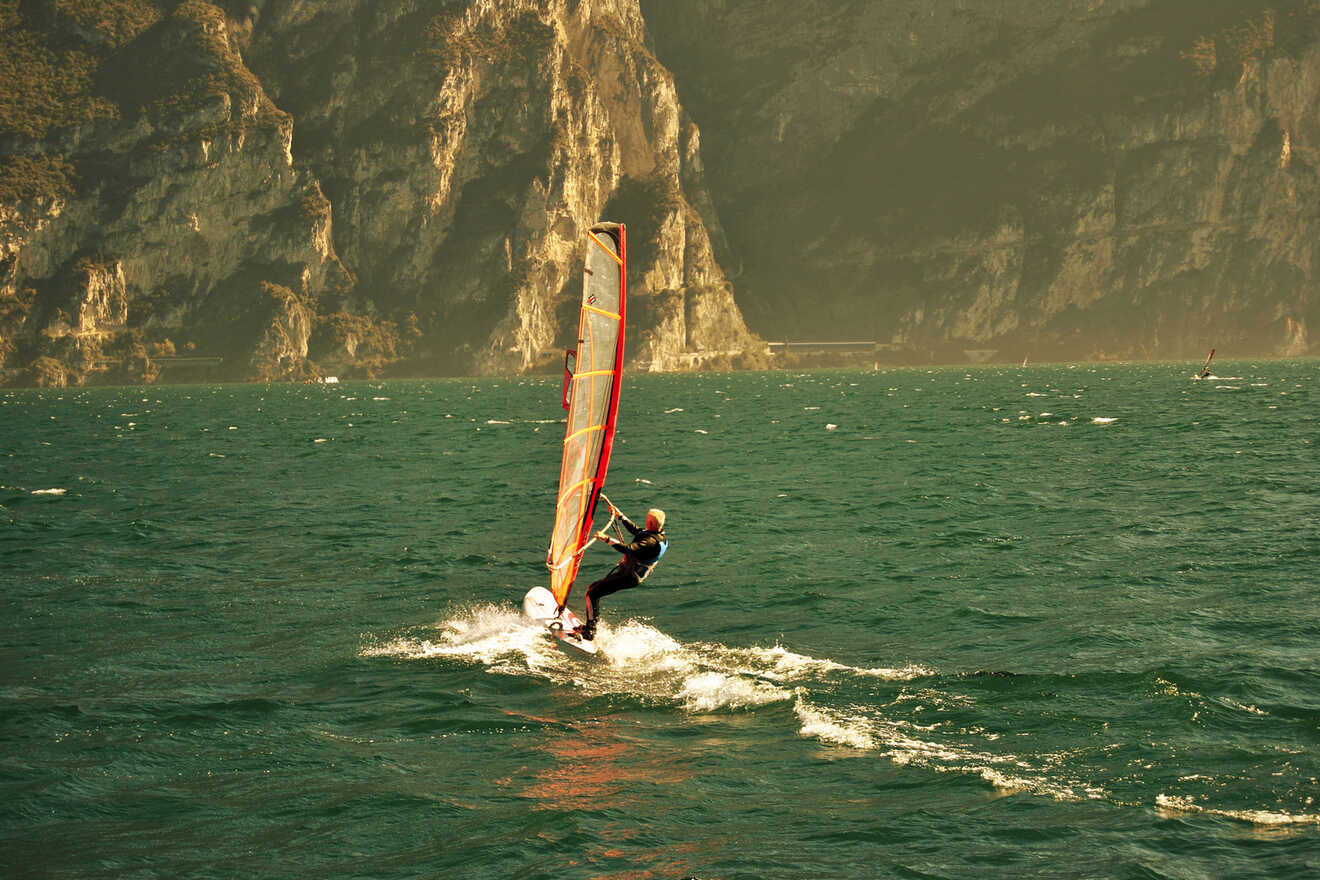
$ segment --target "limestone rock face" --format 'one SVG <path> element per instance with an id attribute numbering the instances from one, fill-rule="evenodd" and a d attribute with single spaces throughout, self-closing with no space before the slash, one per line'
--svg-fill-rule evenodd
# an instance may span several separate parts
<path id="1" fill-rule="evenodd" d="M 284 325 L 272 314 L 270 326 L 255 326 L 240 297 L 218 308 L 215 301 L 242 287 L 256 290 L 261 283 L 285 285 L 306 301 L 353 280 L 333 252 L 329 205 L 312 177 L 294 166 L 291 150 L 293 120 L 273 105 L 260 84 L 243 63 L 232 23 L 218 6 L 189 0 L 168 13 L 158 9 L 136 36 L 119 45 L 100 28 L 27 20 L 35 39 L 85 39 L 86 55 L 99 59 L 103 100 L 114 104 L 109 117 L 50 129 L 40 138 L 16 139 L 18 148 L 58 159 L 76 169 L 58 193 L 14 198 L 1 208 L 0 249 L 6 267 L 0 282 L 0 339 L 6 377 L 22 382 L 24 365 L 46 356 L 63 364 L 63 381 L 149 381 L 157 375 L 145 347 L 229 357 L 233 379 L 269 376 L 235 353 L 268 347 L 267 336 Z"/>
<path id="2" fill-rule="evenodd" d="M 641 0 L 648 29 L 704 139 L 705 178 L 727 237 L 719 257 L 733 273 L 748 324 L 767 338 L 826 336 L 844 327 L 926 358 L 960 360 L 964 349 L 993 349 L 1003 357 L 1199 356 L 1211 345 L 1239 353 L 1290 354 L 1308 350 L 1306 330 L 1320 320 L 1315 292 L 1320 261 L 1320 5 L 1308 2 L 1255 2 L 1210 8 L 1193 0 L 1008 0 L 991 4 L 950 0 Z"/>
<path id="3" fill-rule="evenodd" d="M 573 343 L 586 229 L 604 218 L 629 224 L 634 300 L 674 299 L 681 319 L 634 324 L 632 356 L 655 370 L 759 358 L 763 344 L 747 331 L 709 245 L 710 196 L 701 188 L 696 130 L 680 109 L 671 76 L 649 51 L 637 0 L 469 0 L 440 4 L 401 0 L 279 0 L 238 4 L 125 2 L 91 12 L 74 3 L 43 14 L 12 2 L 0 10 L 36 58 L 72 40 L 93 76 L 67 84 L 63 100 L 85 108 L 75 124 L 49 107 L 33 125 L 9 119 L 8 162 L 36 184 L 0 190 L 0 369 L 8 382 L 33 379 L 29 366 L 44 356 L 63 365 L 45 372 L 53 383 L 118 379 L 138 348 L 155 354 L 168 379 L 173 362 L 211 357 L 220 376 L 249 379 L 305 378 L 324 373 L 507 373 L 545 368 Z M 97 318 L 98 356 L 72 359 L 54 340 L 76 332 L 93 299 L 105 310 L 115 295 L 123 313 L 116 325 Z M 119 268 L 120 288 L 85 287 L 73 267 L 88 257 Z"/>
<path id="4" fill-rule="evenodd" d="M 228 380 L 552 371 L 575 341 L 585 230 L 603 219 L 627 224 L 629 246 L 629 368 L 654 371 L 762 365 L 766 339 L 875 339 L 906 359 L 1149 357 L 1314 353 L 1320 228 L 1320 5 L 1311 0 L 1205 4 L 1199 0 L 892 0 L 138 0 L 0 1 L 0 55 L 10 87 L 0 90 L 0 384 L 168 381 L 187 368 Z"/>
<path id="5" fill-rule="evenodd" d="M 736 350 L 739 358 L 754 357 L 763 344 L 748 332 L 730 296 L 718 350 L 690 344 L 686 321 L 648 323 L 647 299 L 675 297 L 687 307 L 710 298 L 709 287 L 728 283 L 711 250 L 687 247 L 688 231 L 716 221 L 695 207 L 711 205 L 694 165 L 693 126 L 681 111 L 670 75 L 645 46 L 644 24 L 636 0 L 479 0 L 436 8 L 427 4 L 344 2 L 324 4 L 267 4 L 254 31 L 249 56 L 267 87 L 298 121 L 302 156 L 336 204 L 335 246 L 361 282 L 331 308 L 413 322 L 414 336 L 400 341 L 420 368 L 436 372 L 508 373 L 550 368 L 574 342 L 586 230 L 603 219 L 628 225 L 631 292 L 629 360 L 656 369 L 698 366 Z M 656 341 L 668 355 L 658 359 L 638 338 Z"/>

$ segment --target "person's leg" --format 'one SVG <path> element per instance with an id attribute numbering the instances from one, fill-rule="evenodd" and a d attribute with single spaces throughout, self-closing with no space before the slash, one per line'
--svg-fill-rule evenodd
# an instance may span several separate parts
<path id="1" fill-rule="evenodd" d="M 590 585 L 586 591 L 585 602 L 587 618 L 581 635 L 588 640 L 593 639 L 599 614 L 599 603 L 602 598 L 624 589 L 635 587 L 640 582 L 634 574 L 616 569 Z"/>

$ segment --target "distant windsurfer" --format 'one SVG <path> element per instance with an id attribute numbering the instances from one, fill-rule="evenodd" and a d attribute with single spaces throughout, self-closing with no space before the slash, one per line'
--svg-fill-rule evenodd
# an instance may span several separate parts
<path id="1" fill-rule="evenodd" d="M 593 640 L 599 615 L 599 603 L 602 598 L 619 591 L 636 587 L 642 582 L 656 565 L 667 549 L 667 538 L 664 530 L 665 512 L 657 508 L 648 509 L 644 527 L 639 527 L 611 504 L 610 510 L 629 531 L 634 539 L 629 543 L 600 532 L 595 536 L 622 554 L 622 560 L 604 577 L 594 582 L 587 588 L 585 601 L 587 620 L 574 630 L 584 640 Z"/>

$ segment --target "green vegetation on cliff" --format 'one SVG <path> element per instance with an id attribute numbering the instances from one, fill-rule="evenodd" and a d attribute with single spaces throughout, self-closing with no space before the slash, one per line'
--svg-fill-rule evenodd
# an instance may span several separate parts
<path id="1" fill-rule="evenodd" d="M 93 93 L 92 84 L 101 59 L 99 52 L 59 30 L 40 28 L 24 18 L 19 0 L 0 0 L 0 135 L 20 136 L 32 140 L 43 138 L 54 128 L 82 123 L 98 118 L 113 118 L 118 112 L 112 101 Z"/>
<path id="2" fill-rule="evenodd" d="M 152 3 L 147 0 L 60 0 L 47 4 L 0 0 L 0 144 L 8 144 L 0 159 L 0 202 L 66 195 L 78 184 L 69 158 L 50 148 L 60 130 L 100 120 L 145 116 L 164 127 L 163 143 L 176 142 L 180 128 L 199 127 L 198 136 L 214 137 L 252 125 L 268 128 L 288 123 L 288 118 L 269 101 L 256 78 L 246 69 L 230 40 L 225 13 L 215 5 L 197 0 Z M 197 115 L 211 105 L 216 111 Z"/>
<path id="3" fill-rule="evenodd" d="M 64 156 L 39 154 L 31 155 L 14 155 L 0 159 L 0 203 L 10 203 L 20 200 L 68 196 L 72 191 L 75 171 Z"/>

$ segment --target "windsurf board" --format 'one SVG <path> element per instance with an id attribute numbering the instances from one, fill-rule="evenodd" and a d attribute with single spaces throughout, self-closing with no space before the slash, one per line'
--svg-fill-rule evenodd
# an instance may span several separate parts
<path id="1" fill-rule="evenodd" d="M 597 655 L 597 646 L 594 640 L 586 640 L 575 634 L 574 629 L 582 623 L 571 609 L 565 608 L 561 615 L 556 614 L 557 605 L 553 595 L 547 588 L 537 586 L 528 591 L 523 600 L 523 612 L 525 616 L 545 626 L 547 631 L 555 640 L 556 645 L 570 654 L 592 656 Z"/>

